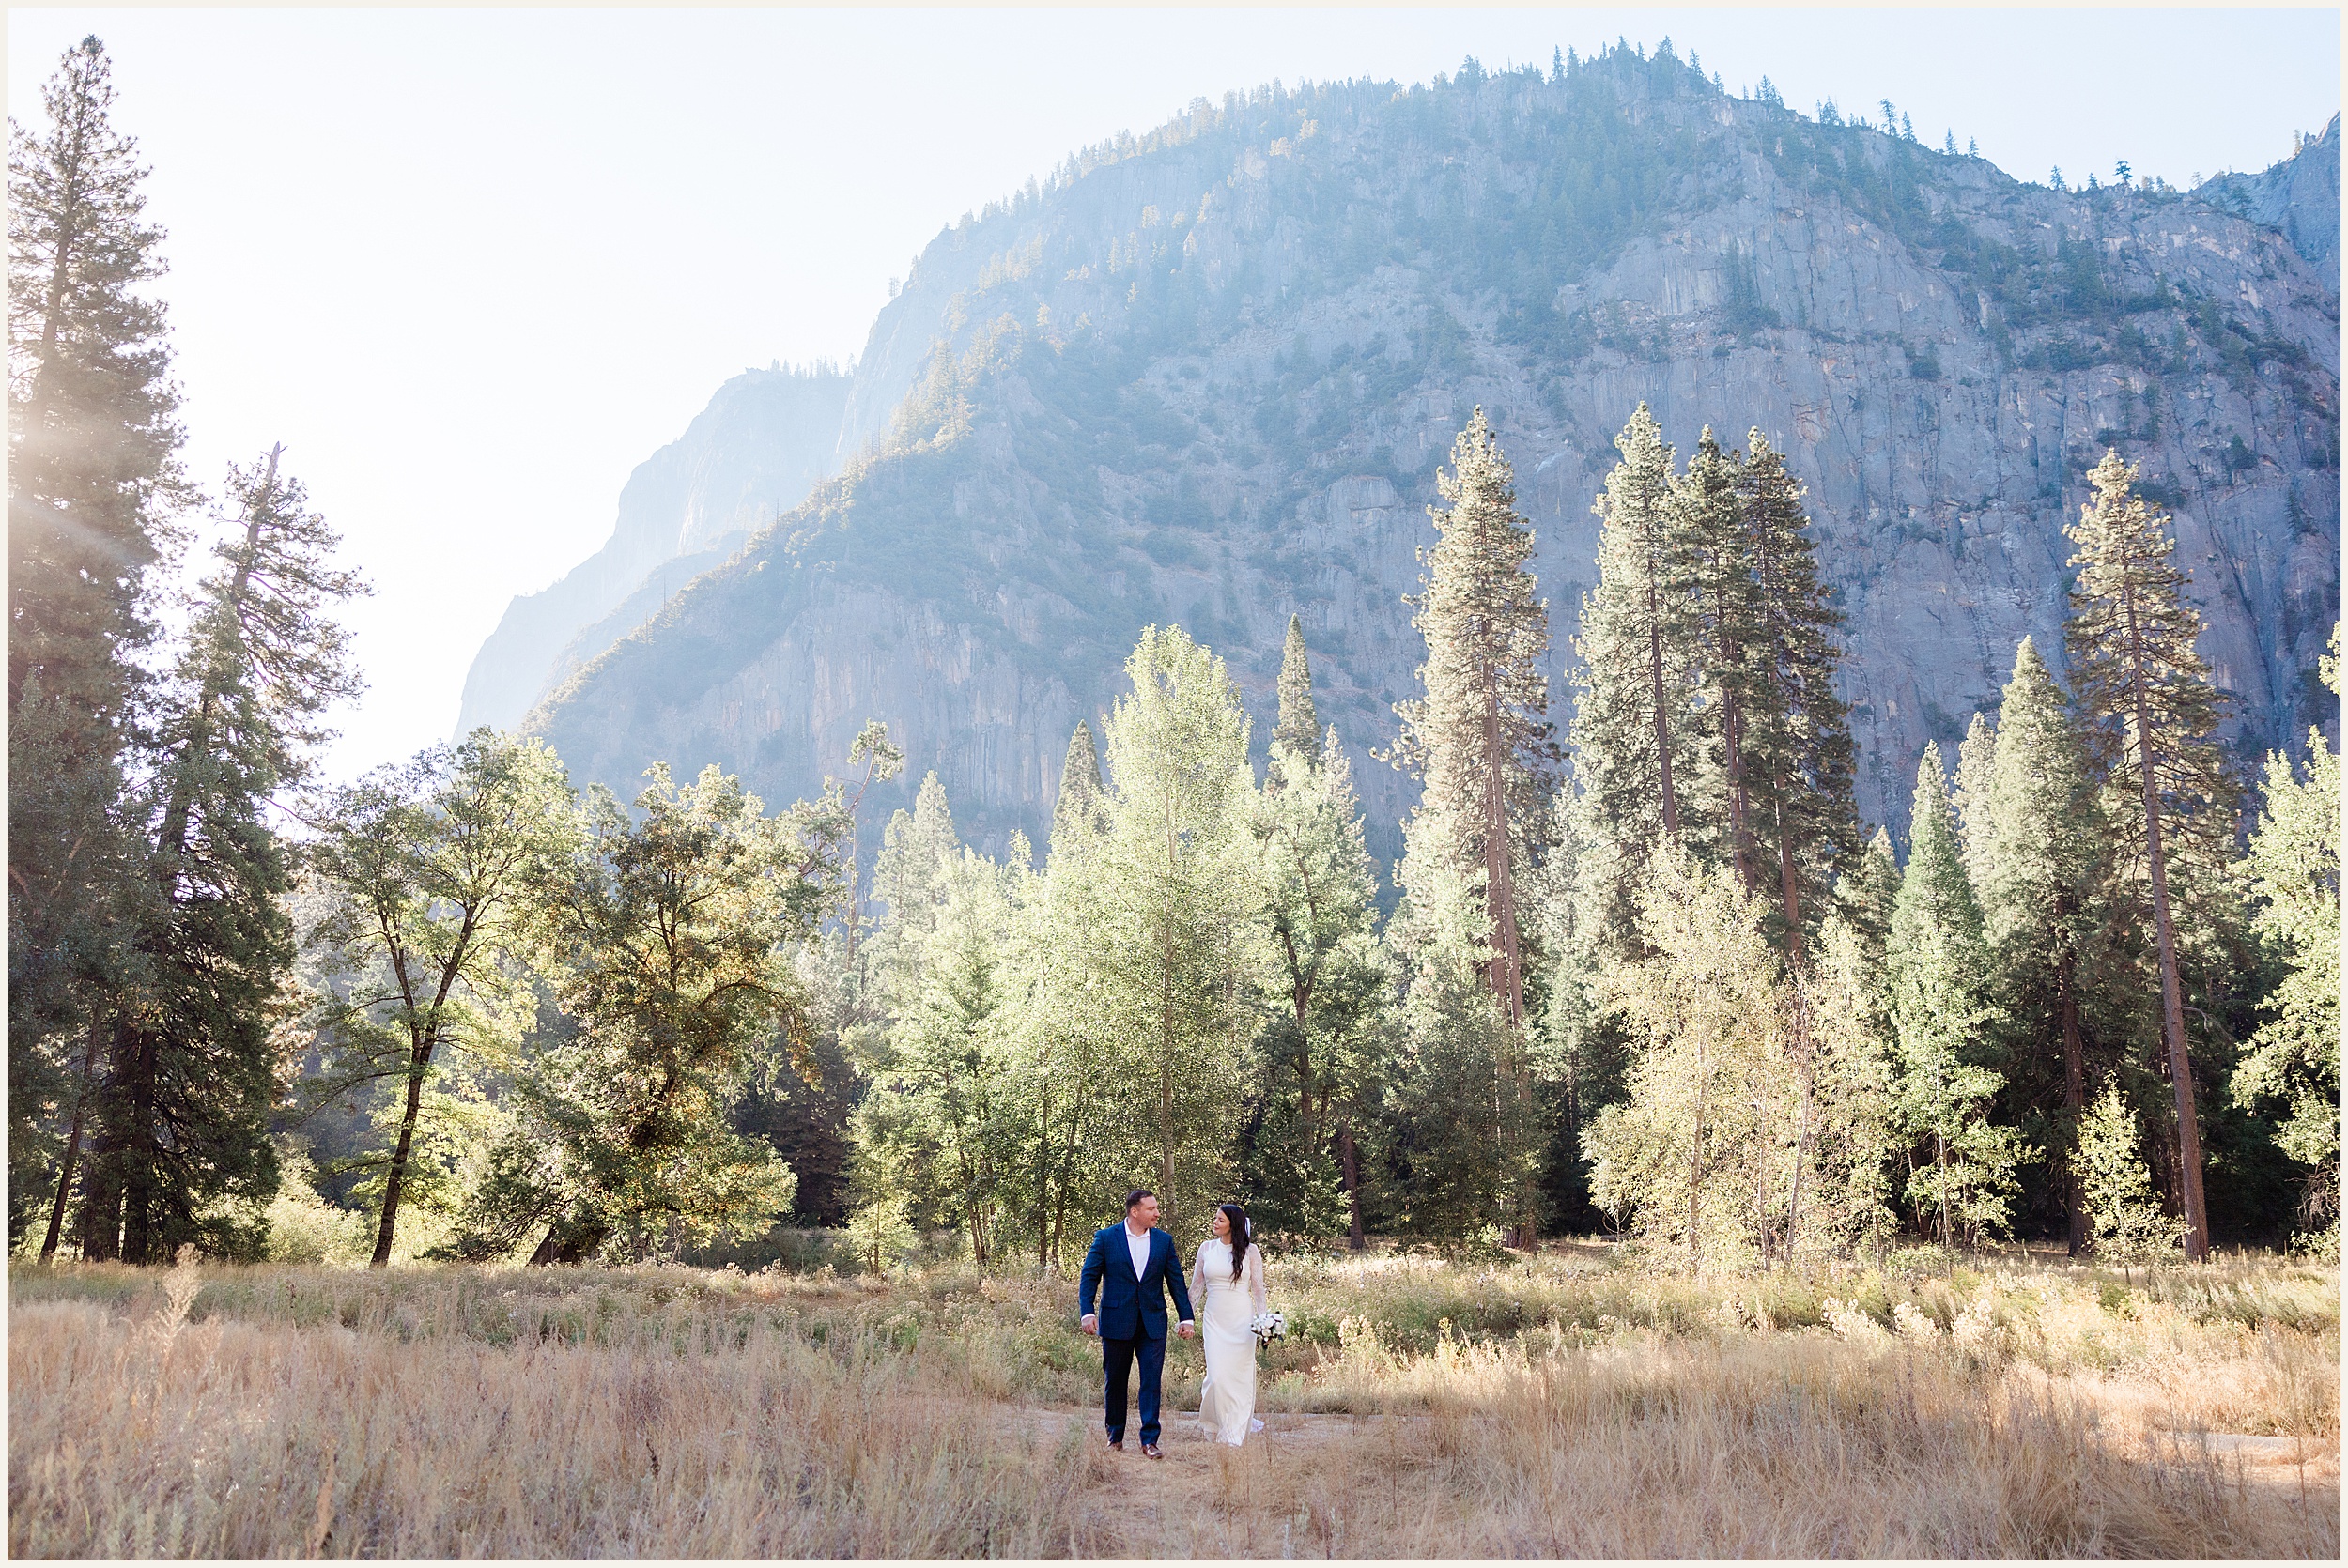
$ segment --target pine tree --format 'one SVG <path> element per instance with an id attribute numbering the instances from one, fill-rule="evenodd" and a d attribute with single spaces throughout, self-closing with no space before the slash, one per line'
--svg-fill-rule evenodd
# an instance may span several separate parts
<path id="1" fill-rule="evenodd" d="M 2142 1154 L 2137 1119 L 2116 1080 L 2109 1081 L 2094 1103 L 2082 1116 L 2072 1168 L 2089 1226 L 2089 1246 L 2099 1262 L 2149 1263 L 2174 1253 L 2184 1230 L 2183 1222 L 2167 1215 L 2156 1199 Z"/>
<path id="2" fill-rule="evenodd" d="M 1273 760 L 1276 767 L 1285 752 L 1308 760 L 1319 758 L 1321 748 L 1321 727 L 1313 699 L 1307 653 L 1300 617 L 1291 614 L 1287 632 L 1282 665 L 1277 685 L 1278 716 L 1272 740 Z"/>
<path id="3" fill-rule="evenodd" d="M 1637 890 L 1645 884 L 1647 860 L 1663 842 L 1682 843 L 1682 790 L 1693 773 L 1694 746 L 1689 722 L 1694 659 L 1688 609 L 1690 568 L 1673 530 L 1672 485 L 1674 453 L 1643 403 L 1614 441 L 1621 457 L 1594 508 L 1599 516 L 1599 583 L 1584 597 L 1576 649 L 1579 660 L 1571 730 L 1583 930 L 1599 935 L 1634 930 Z"/>
<path id="4" fill-rule="evenodd" d="M 1899 1056 L 1896 1099 L 1913 1135 L 1930 1148 L 1929 1162 L 1914 1170 L 1907 1194 L 1920 1215 L 1929 1215 L 1942 1246 L 1954 1244 L 1960 1224 L 1970 1236 L 2005 1225 L 2014 1168 L 2027 1154 L 2010 1130 L 1989 1122 L 1986 1113 L 2003 1080 L 1978 1061 L 1985 1031 L 1996 1016 L 1982 994 L 1987 967 L 1978 907 L 1965 871 L 1954 811 L 1937 745 L 1927 744 L 1920 764 L 1912 807 L 1910 853 L 1894 904 L 1885 950 L 1890 1013 Z"/>
<path id="5" fill-rule="evenodd" d="M 30 132 L 10 122 L 8 197 L 8 609 L 10 1237 L 18 1236 L 49 1194 L 56 1115 L 81 1102 L 92 1071 L 105 1071 L 97 1038 L 109 1003 L 140 982 L 134 941 L 150 890 L 122 767 L 145 684 L 141 655 L 156 633 L 146 607 L 147 572 L 178 540 L 176 515 L 189 495 L 176 457 L 181 439 L 162 308 L 136 291 L 162 273 L 162 230 L 144 222 L 144 176 L 133 143 L 113 131 L 110 61 L 94 36 L 68 52 L 42 91 L 47 124 Z"/>
<path id="6" fill-rule="evenodd" d="M 1438 474 L 1438 490 L 1449 507 L 1429 509 L 1440 538 L 1425 560 L 1422 593 L 1410 599 L 1429 651 L 1419 672 L 1424 697 L 1397 706 L 1403 726 L 1395 755 L 1426 781 L 1419 811 L 1440 822 L 1441 848 L 1463 871 L 1478 867 L 1491 925 L 1482 970 L 1511 1028 L 1524 1027 L 1523 927 L 1518 886 L 1546 837 L 1544 822 L 1557 756 L 1542 664 L 1548 646 L 1547 613 L 1530 569 L 1534 536 L 1515 509 L 1512 473 L 1478 407 L 1452 448 L 1452 472 Z"/>
<path id="7" fill-rule="evenodd" d="M 1744 706 L 1746 761 L 1740 779 L 1763 859 L 1775 861 L 1774 913 L 1798 981 L 1806 971 L 1807 934 L 1827 915 L 1837 881 L 1860 857 L 1859 824 L 1853 789 L 1854 755 L 1846 705 L 1836 693 L 1841 617 L 1829 602 L 1802 506 L 1802 487 L 1756 427 L 1736 475 L 1753 569 L 1751 628 L 1743 640 L 1752 688 Z"/>
<path id="8" fill-rule="evenodd" d="M 1058 795 L 1055 806 L 1052 834 L 1054 847 L 1073 825 L 1083 824 L 1089 832 L 1100 833 L 1105 825 L 1102 813 L 1105 791 L 1102 780 L 1094 737 L 1088 722 L 1080 719 L 1073 731 L 1060 776 Z"/>
<path id="9" fill-rule="evenodd" d="M 2285 976 L 2267 1004 L 2270 1011 L 2234 1071 L 2232 1089 L 2237 1100 L 2280 1099 L 2288 1107 L 2276 1144 L 2293 1161 L 2310 1168 L 2300 1212 L 2314 1225 L 2304 1238 L 2321 1252 L 2338 1257 L 2340 1222 L 2340 767 L 2339 756 L 2310 729 L 2306 779 L 2298 779 L 2287 756 L 2271 753 L 2266 763 L 2265 808 L 2251 837 L 2246 869 L 2260 906 L 2254 930 L 2288 966 Z M 2331 653 L 2319 666 L 2325 684 L 2339 693 L 2339 628 L 2335 625 Z"/>
<path id="10" fill-rule="evenodd" d="M 108 1154 L 93 1163 L 93 1201 L 85 1237 L 114 1230 L 113 1202 L 120 1201 L 121 1255 L 131 1263 L 160 1260 L 196 1234 L 202 1200 L 239 1189 L 266 1200 L 275 1180 L 264 1123 L 277 1090 L 270 1032 L 293 963 L 292 931 L 285 909 L 292 852 L 267 819 L 272 800 L 302 782 L 327 733 L 320 719 L 327 707 L 360 689 L 347 658 L 347 633 L 329 617 L 337 603 L 363 591 L 356 575 L 331 564 L 338 538 L 271 453 L 252 469 L 230 469 L 227 489 L 239 513 L 217 552 L 220 569 L 201 585 L 178 665 L 164 687 L 154 728 L 151 815 L 142 825 L 153 889 L 139 936 L 147 984 L 113 1004 L 112 1069 L 93 1110 Z"/>
<path id="11" fill-rule="evenodd" d="M 1996 998 L 2029 1063 L 2060 1053 L 2063 1133 L 2070 1137 L 2084 1109 L 2086 1078 L 2081 958 L 2095 930 L 2108 837 L 2088 757 L 2065 699 L 2028 637 L 2019 645 L 2001 705 L 2000 719 L 1968 804 L 1968 838 L 1999 991 Z M 2075 1184 L 2070 1189 L 2069 1239 L 2075 1254 L 2086 1241 L 2084 1211 Z"/>
<path id="12" fill-rule="evenodd" d="M 1873 965 L 1881 966 L 1900 883 L 1900 869 L 1888 830 L 1879 827 L 1867 844 L 1852 877 L 1837 887 L 1850 912 L 1855 934 Z"/>
<path id="13" fill-rule="evenodd" d="M 1684 475 L 1673 480 L 1669 527 L 1689 565 L 1692 630 L 1704 700 L 1688 726 L 1699 751 L 1703 777 L 1697 791 L 1705 808 L 1689 812 L 1691 847 L 1701 847 L 1715 862 L 1731 867 L 1747 895 L 1759 883 L 1747 772 L 1748 721 L 1764 695 L 1758 686 L 1763 671 L 1762 650 L 1755 645 L 1759 607 L 1753 546 L 1738 485 L 1737 463 L 1724 453 L 1708 426 L 1703 430 Z"/>
<path id="14" fill-rule="evenodd" d="M 1301 1229 L 1309 1206 L 1302 1200 L 1336 1176 L 1348 1196 L 1350 1245 L 1364 1246 L 1355 1131 L 1369 1103 L 1389 980 L 1375 935 L 1377 883 L 1345 754 L 1333 730 L 1323 730 L 1312 710 L 1307 656 L 1300 626 L 1292 618 L 1281 680 L 1280 713 L 1257 827 L 1274 955 L 1274 975 L 1259 1051 L 1267 1067 L 1266 1094 L 1293 1111 L 1271 1117 L 1257 1145 L 1296 1178 L 1293 1195 L 1272 1183 L 1274 1208 L 1257 1216 L 1267 1232 Z M 1296 1224 L 1277 1224 L 1282 1209 Z"/>
<path id="15" fill-rule="evenodd" d="M 2201 620 L 2182 597 L 2186 575 L 2172 563 L 2166 520 L 2131 493 L 2137 470 L 2109 451 L 2090 476 L 2096 495 L 2066 531 L 2079 548 L 2069 563 L 2079 570 L 2065 630 L 2078 699 L 2103 772 L 2118 800 L 2130 800 L 2131 808 L 2112 812 L 2147 898 L 2155 935 L 2163 1036 L 2176 1103 L 2181 1205 L 2187 1223 L 2186 1252 L 2197 1262 L 2207 1256 L 2209 1237 L 2195 1091 L 2185 1027 L 2171 869 L 2201 867 L 2211 881 L 2222 879 L 2232 842 L 2233 791 L 2214 736 L 2223 704 L 2196 649 Z"/>

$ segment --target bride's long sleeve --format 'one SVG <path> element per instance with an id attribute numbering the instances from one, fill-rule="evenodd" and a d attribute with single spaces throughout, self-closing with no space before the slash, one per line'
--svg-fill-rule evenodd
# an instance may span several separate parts
<path id="1" fill-rule="evenodd" d="M 1251 1242 L 1245 1261 L 1245 1270 L 1254 1313 L 1259 1315 L 1267 1310 L 1267 1293 L 1264 1276 L 1262 1256 L 1257 1246 Z"/>
<path id="2" fill-rule="evenodd" d="M 1203 1244 L 1194 1253 L 1190 1288 L 1193 1301 L 1199 1312 L 1204 1313 L 1208 1295 L 1205 1272 L 1205 1255 L 1207 1249 Z"/>

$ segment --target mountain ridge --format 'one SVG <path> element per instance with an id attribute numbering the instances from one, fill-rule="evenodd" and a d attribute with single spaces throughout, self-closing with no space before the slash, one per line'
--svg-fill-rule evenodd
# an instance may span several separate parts
<path id="1" fill-rule="evenodd" d="M 1707 421 L 1733 441 L 1756 423 L 1792 453 L 1849 627 L 1847 676 L 1869 817 L 1895 822 L 1913 750 L 1993 698 L 2019 635 L 2060 648 L 2064 519 L 2105 436 L 2146 463 L 2148 488 L 2172 508 L 2213 627 L 2204 648 L 2244 707 L 2234 738 L 2246 754 L 2304 732 L 2305 676 L 2338 608 L 2338 291 L 2275 233 L 2166 190 L 2055 193 L 1872 129 L 1812 122 L 1762 100 L 1728 99 L 1661 52 L 1537 72 L 1234 95 L 941 234 L 875 326 L 832 452 L 845 470 L 563 682 L 528 718 L 583 774 L 624 789 L 651 757 L 718 761 L 779 797 L 811 790 L 866 715 L 887 718 L 909 750 L 908 781 L 934 765 L 981 841 L 1047 822 L 1067 730 L 1111 700 L 1117 666 L 1141 623 L 1173 618 L 1219 650 L 1266 715 L 1287 613 L 1304 613 L 1331 715 L 1357 751 L 1384 741 L 1419 655 L 1398 595 L 1414 585 L 1433 469 L 1472 404 L 1484 403 L 1517 465 L 1562 667 L 1596 541 L 1588 508 L 1621 419 L 1645 399 L 1683 448 Z M 1363 770 L 1375 841 L 1391 840 L 1405 792 L 1386 769 Z"/>

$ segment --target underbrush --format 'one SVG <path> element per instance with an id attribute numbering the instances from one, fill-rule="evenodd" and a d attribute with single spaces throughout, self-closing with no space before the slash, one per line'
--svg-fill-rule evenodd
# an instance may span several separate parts
<path id="1" fill-rule="evenodd" d="M 564 1269 L 18 1267 L 9 1273 L 9 1543 L 18 1555 L 1116 1555 L 1297 1549 L 1292 1518 L 1336 1555 L 2338 1555 L 2339 1272 L 2251 1260 L 2144 1275 L 1983 1260 L 1939 1271 L 1698 1280 L 1647 1272 L 1585 1247 L 1514 1264 L 1472 1266 L 1390 1255 L 1274 1263 L 1270 1281 L 1292 1336 L 1263 1353 L 1259 1407 L 1360 1432 L 1305 1466 L 1277 1442 L 1220 1457 L 1257 1511 L 1203 1535 L 1179 1508 L 1151 1513 L 1147 1540 L 1129 1543 L 1096 1450 L 1098 1345 L 1077 1332 L 1072 1282 L 943 1266 L 881 1277 L 668 1268 Z M 2251 1485 L 2201 1433 L 2290 1438 L 2294 1492 Z M 1199 1350 L 1177 1340 L 1166 1369 L 1169 1407 L 1196 1402 Z"/>

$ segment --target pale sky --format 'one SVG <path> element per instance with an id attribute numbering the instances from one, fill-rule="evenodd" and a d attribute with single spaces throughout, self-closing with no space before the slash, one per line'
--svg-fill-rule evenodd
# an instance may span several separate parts
<path id="1" fill-rule="evenodd" d="M 1667 36 L 1737 92 L 1767 76 L 1804 114 L 1830 96 L 1848 114 L 1889 97 L 1935 146 L 1947 129 L 2019 178 L 2109 177 L 2117 159 L 2184 186 L 2197 174 L 2267 166 L 2339 111 L 2338 10 L 1191 9 L 1187 10 L 10 9 L 8 23 L 8 112 L 23 124 L 39 119 L 39 86 L 66 47 L 95 31 L 115 58 L 118 126 L 139 139 L 172 270 L 157 288 L 170 303 L 193 475 L 216 492 L 224 465 L 278 442 L 378 592 L 349 615 L 370 685 L 328 761 L 335 777 L 404 755 L 453 728 L 465 669 L 512 595 L 544 587 L 603 543 L 625 479 L 744 366 L 855 357 L 893 278 L 944 224 L 1047 172 L 1077 146 L 1160 124 L 1189 100 L 1273 80 L 1426 79 L 1473 54 L 1491 68 Z"/>

